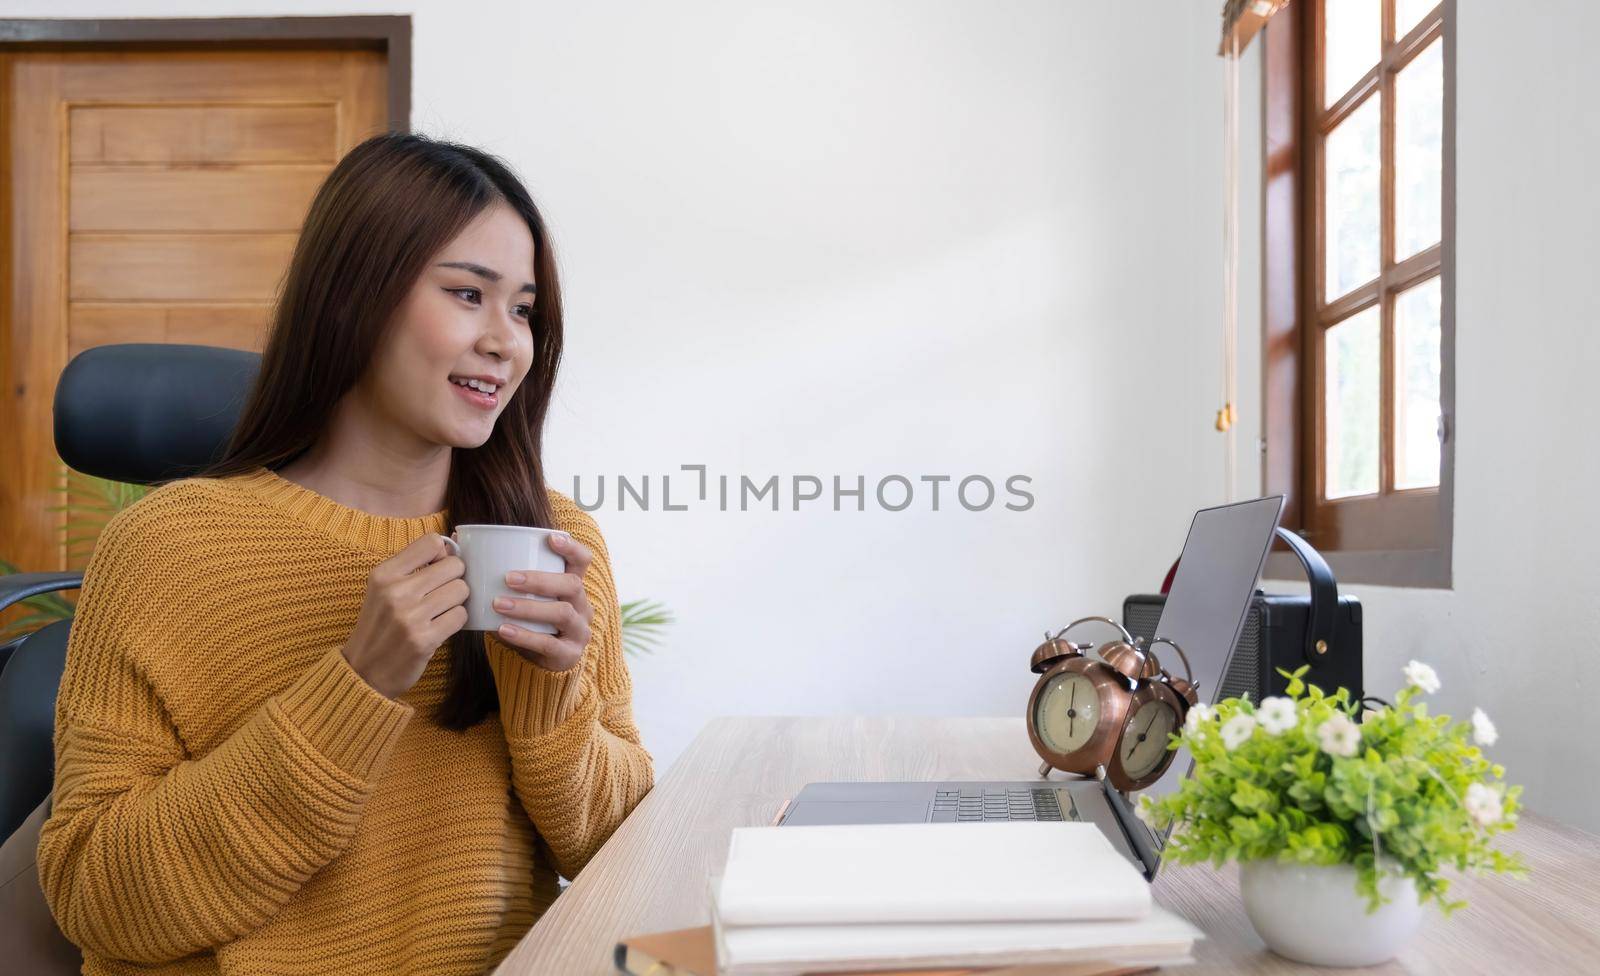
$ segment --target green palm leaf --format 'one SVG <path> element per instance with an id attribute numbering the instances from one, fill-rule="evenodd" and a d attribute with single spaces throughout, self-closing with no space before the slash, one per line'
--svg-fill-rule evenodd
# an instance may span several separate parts
<path id="1" fill-rule="evenodd" d="M 663 637 L 662 631 L 676 620 L 670 611 L 658 601 L 636 600 L 621 604 L 621 625 L 625 652 L 630 654 L 655 653 Z"/>
<path id="2" fill-rule="evenodd" d="M 61 504 L 46 506 L 46 511 L 65 512 L 67 517 L 59 528 L 69 563 L 86 562 L 106 522 L 114 515 L 150 491 L 148 486 L 118 482 L 91 476 L 62 466 L 64 480 L 54 488 Z M 19 617 L 0 628 L 0 642 L 8 642 L 55 621 L 68 618 L 75 612 L 75 601 L 54 592 L 26 598 L 18 603 L 34 611 Z M 21 571 L 16 565 L 0 559 L 0 573 L 13 574 Z"/>

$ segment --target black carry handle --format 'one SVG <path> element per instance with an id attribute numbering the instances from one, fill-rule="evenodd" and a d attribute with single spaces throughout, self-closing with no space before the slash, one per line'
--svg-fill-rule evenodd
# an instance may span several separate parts
<path id="1" fill-rule="evenodd" d="M 1306 661 L 1313 664 L 1333 647 L 1334 633 L 1337 626 L 1338 596 L 1336 583 L 1330 567 L 1320 553 L 1301 537 L 1289 529 L 1280 526 L 1276 528 L 1276 536 L 1285 542 L 1298 558 L 1309 580 L 1311 603 L 1305 645 L 1303 653 Z"/>

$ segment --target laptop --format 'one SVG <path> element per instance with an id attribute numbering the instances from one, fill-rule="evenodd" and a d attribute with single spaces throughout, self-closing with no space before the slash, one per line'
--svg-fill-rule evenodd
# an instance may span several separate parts
<path id="1" fill-rule="evenodd" d="M 1103 778 L 1074 777 L 1049 770 L 1045 778 L 1021 781 L 872 782 L 823 782 L 807 784 L 793 797 L 778 825 L 799 825 L 1016 820 L 1074 820 L 1094 823 L 1149 881 L 1154 879 L 1169 831 L 1155 832 L 1133 814 L 1131 795 L 1124 795 Z M 1200 510 L 1193 519 L 1155 634 L 1178 642 L 1192 663 L 1201 699 L 1215 704 L 1284 507 L 1284 495 L 1278 495 Z M 1175 789 L 1192 768 L 1192 758 L 1182 749 L 1164 776 L 1142 792 L 1158 796 Z"/>

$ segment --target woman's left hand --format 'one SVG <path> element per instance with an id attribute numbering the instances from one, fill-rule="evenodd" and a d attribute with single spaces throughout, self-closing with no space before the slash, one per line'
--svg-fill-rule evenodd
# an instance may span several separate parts
<path id="1" fill-rule="evenodd" d="M 554 625 L 558 633 L 548 634 L 509 624 L 496 631 L 496 636 L 531 663 L 550 671 L 566 671 L 578 664 L 591 635 L 590 625 L 594 612 L 581 582 L 593 557 L 591 550 L 568 535 L 553 535 L 549 536 L 551 547 L 566 560 L 567 571 L 563 573 L 529 570 L 507 573 L 506 582 L 509 589 L 553 599 L 541 600 L 500 597 L 493 602 L 494 609 L 504 616 Z"/>

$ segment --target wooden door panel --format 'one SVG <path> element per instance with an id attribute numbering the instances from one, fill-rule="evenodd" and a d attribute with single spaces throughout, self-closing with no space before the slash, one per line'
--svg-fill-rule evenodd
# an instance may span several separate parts
<path id="1" fill-rule="evenodd" d="M 61 66 L 58 59 L 8 57 L 5 123 L 10 174 L 9 225 L 6 229 L 7 302 L 3 302 L 5 355 L 4 415 L 0 417 L 0 461 L 5 467 L 0 483 L 0 556 L 26 572 L 64 569 L 65 547 L 55 541 L 60 535 L 58 514 L 47 510 L 54 503 L 53 490 L 60 480 L 59 460 L 54 452 L 52 406 L 55 381 L 65 363 L 60 325 L 66 304 L 64 255 L 66 248 L 65 208 L 59 188 L 66 182 L 62 151 L 60 101 L 48 95 L 60 89 Z M 20 615 L 20 607 L 6 611 L 10 619 Z"/>
<path id="2" fill-rule="evenodd" d="M 77 106 L 70 112 L 70 149 L 72 164 L 105 163 L 323 163 L 331 166 L 336 160 L 338 137 L 338 102 L 331 100 L 322 103 L 288 104 L 104 105 Z"/>
<path id="3" fill-rule="evenodd" d="M 67 568 L 57 511 L 64 471 L 54 451 L 52 407 L 56 381 L 71 356 L 100 344 L 129 341 L 188 342 L 260 350 L 275 296 L 312 195 L 339 158 L 362 139 L 387 129 L 386 63 L 380 52 L 348 49 L 140 49 L 0 53 L 5 163 L 9 171 L 8 226 L 0 247 L 5 289 L 0 305 L 0 367 L 6 381 L 0 403 L 0 556 L 28 571 Z"/>
<path id="4" fill-rule="evenodd" d="M 75 302 L 70 306 L 68 359 L 93 346 L 125 342 L 179 342 L 247 349 L 259 352 L 272 308 L 270 303 L 211 304 L 207 303 L 97 303 Z"/>
<path id="5" fill-rule="evenodd" d="M 67 52 L 57 55 L 71 62 L 62 79 L 61 95 L 67 102 L 162 100 L 194 103 L 218 98 L 251 100 L 262 99 L 343 98 L 347 91 L 342 52 L 312 51 L 248 51 L 234 50 L 178 51 L 155 55 L 142 51 L 125 51 L 88 53 Z M 381 59 L 372 52 L 347 52 Z"/>
<path id="6" fill-rule="evenodd" d="M 73 234 L 70 238 L 70 299 L 75 300 L 270 300 L 297 240 L 295 233 L 187 234 Z"/>
<path id="7" fill-rule="evenodd" d="M 71 209 L 69 231 L 298 231 L 313 195 L 331 168 L 327 165 L 238 165 L 215 169 L 184 168 L 184 164 L 165 164 L 160 168 L 132 169 L 73 163 L 70 182 Z"/>

